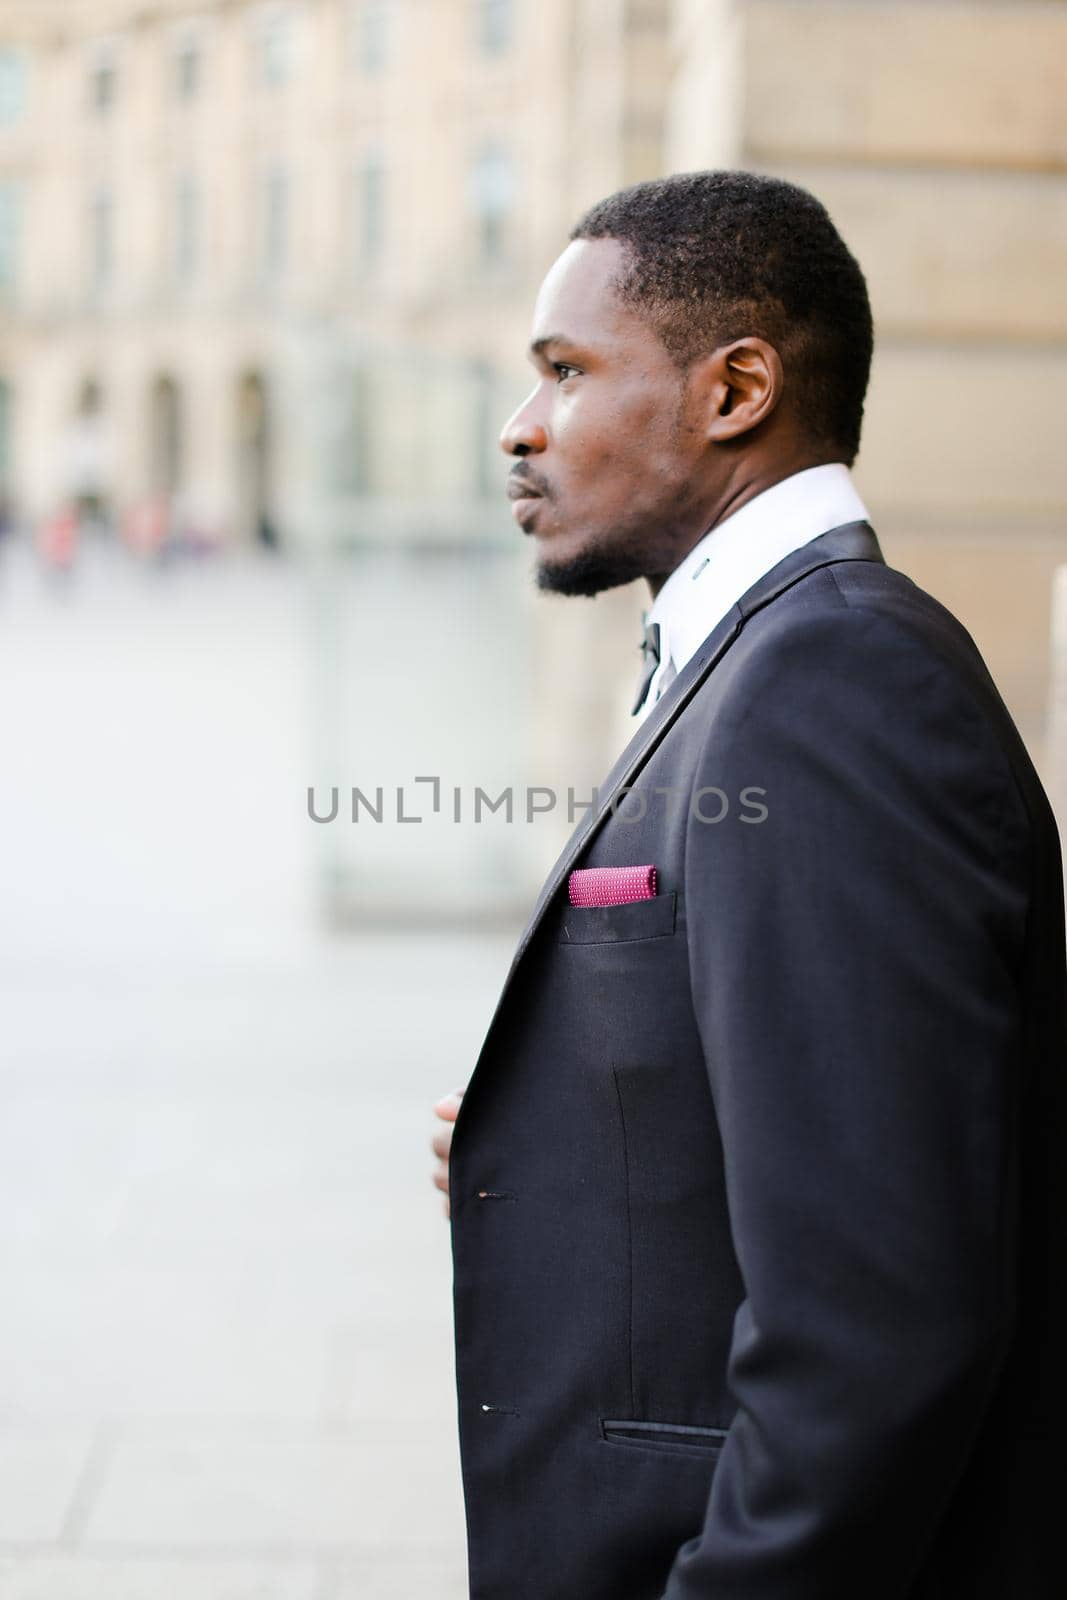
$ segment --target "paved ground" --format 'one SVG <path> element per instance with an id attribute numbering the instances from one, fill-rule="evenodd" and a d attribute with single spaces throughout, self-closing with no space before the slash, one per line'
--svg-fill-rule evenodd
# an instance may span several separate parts
<path id="1" fill-rule="evenodd" d="M 509 937 L 391 935 L 333 942 L 315 930 L 308 823 L 293 802 L 305 756 L 305 617 L 299 580 L 284 566 L 186 570 L 164 577 L 97 560 L 67 592 L 50 590 L 17 551 L 0 562 L 0 741 L 6 773 L 0 798 L 0 1096 L 0 1598 L 7 1600 L 445 1600 L 466 1595 L 450 1337 L 448 1233 L 428 1178 L 431 1100 L 465 1079 L 513 945 Z"/>

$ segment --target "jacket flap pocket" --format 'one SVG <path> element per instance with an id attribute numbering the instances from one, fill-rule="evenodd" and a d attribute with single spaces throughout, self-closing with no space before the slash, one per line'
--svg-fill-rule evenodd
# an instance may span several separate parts
<path id="1" fill-rule="evenodd" d="M 671 1450 L 695 1450 L 703 1452 L 720 1450 L 725 1442 L 728 1430 L 719 1428 L 685 1424 L 665 1423 L 631 1419 L 601 1419 L 601 1430 L 604 1439 L 609 1442 L 631 1445 L 640 1445 Z"/>

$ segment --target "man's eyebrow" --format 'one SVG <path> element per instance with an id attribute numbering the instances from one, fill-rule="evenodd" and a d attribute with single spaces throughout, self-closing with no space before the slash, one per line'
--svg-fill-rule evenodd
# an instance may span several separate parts
<path id="1" fill-rule="evenodd" d="M 550 346 L 555 346 L 575 352 L 578 347 L 566 336 L 562 334 L 550 334 L 538 338 L 532 341 L 529 346 L 529 356 L 534 357 L 542 357 Z"/>

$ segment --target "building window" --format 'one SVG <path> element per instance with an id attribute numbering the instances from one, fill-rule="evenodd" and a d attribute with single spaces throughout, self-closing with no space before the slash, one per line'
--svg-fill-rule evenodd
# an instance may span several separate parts
<path id="1" fill-rule="evenodd" d="M 514 0 L 476 0 L 477 6 L 478 34 L 480 47 L 486 54 L 499 55 L 508 51 L 513 43 L 515 16 Z"/>
<path id="2" fill-rule="evenodd" d="M 0 180 L 0 297 L 11 298 L 17 287 L 18 277 L 22 192 L 20 180 L 7 178 Z"/>
<path id="3" fill-rule="evenodd" d="M 475 163 L 471 173 L 470 194 L 476 220 L 479 256 L 484 266 L 490 267 L 501 264 L 509 254 L 511 225 L 514 208 L 515 188 L 513 163 L 510 154 L 501 146 L 493 144 L 485 147 Z"/>
<path id="4" fill-rule="evenodd" d="M 185 38 L 179 44 L 175 52 L 173 61 L 174 79 L 174 92 L 177 99 L 186 102 L 194 100 L 200 92 L 202 71 L 202 52 L 199 42 L 192 38 Z"/>
<path id="5" fill-rule="evenodd" d="M 9 381 L 0 377 L 0 528 L 11 512 L 8 502 L 9 482 L 11 475 L 12 390 Z"/>
<path id="6" fill-rule="evenodd" d="M 396 0 L 355 0 L 351 15 L 354 38 L 354 51 L 356 63 L 361 71 L 369 75 L 380 73 L 388 66 L 392 54 L 396 4 Z"/>
<path id="7" fill-rule="evenodd" d="M 80 386 L 75 406 L 75 416 L 69 439 L 65 476 L 69 493 L 81 511 L 95 520 L 103 518 L 107 515 L 111 473 L 111 444 L 103 392 L 96 378 L 87 377 Z"/>
<path id="8" fill-rule="evenodd" d="M 168 375 L 159 375 L 152 385 L 149 404 L 150 426 L 150 476 L 153 492 L 168 498 L 174 496 L 181 487 L 183 476 L 183 409 L 181 392 L 173 378 Z"/>
<path id="9" fill-rule="evenodd" d="M 177 181 L 174 194 L 173 269 L 175 281 L 180 286 L 188 286 L 196 276 L 199 250 L 199 195 L 196 181 L 186 174 Z"/>
<path id="10" fill-rule="evenodd" d="M 293 14 L 287 6 L 273 5 L 259 13 L 256 19 L 255 45 L 259 81 L 270 89 L 284 86 L 292 76 L 295 57 L 295 27 Z"/>
<path id="11" fill-rule="evenodd" d="M 24 51 L 11 47 L 0 48 L 0 125 L 9 125 L 19 121 L 25 109 L 27 74 L 27 61 Z"/>
<path id="12" fill-rule="evenodd" d="M 382 158 L 376 152 L 367 156 L 356 174 L 355 187 L 355 260 L 358 274 L 372 273 L 379 265 L 384 251 L 386 227 L 386 173 Z"/>
<path id="13" fill-rule="evenodd" d="M 276 283 L 284 274 L 287 260 L 289 223 L 289 186 L 287 174 L 278 168 L 266 174 L 263 196 L 262 253 L 261 262 L 263 279 L 270 284 Z"/>
<path id="14" fill-rule="evenodd" d="M 114 203 L 110 190 L 99 190 L 91 201 L 90 212 L 89 268 L 91 289 L 97 293 L 106 290 L 112 282 L 114 273 Z"/>
<path id="15" fill-rule="evenodd" d="M 94 62 L 90 70 L 89 87 L 91 109 L 98 115 L 106 115 L 113 107 L 117 99 L 118 85 L 117 65 L 114 55 L 109 52 L 99 56 Z"/>

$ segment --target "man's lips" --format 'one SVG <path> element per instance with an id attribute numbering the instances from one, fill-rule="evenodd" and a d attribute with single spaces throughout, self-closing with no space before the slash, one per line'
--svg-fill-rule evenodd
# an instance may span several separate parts
<path id="1" fill-rule="evenodd" d="M 506 491 L 511 503 L 512 514 L 526 532 L 531 526 L 529 519 L 536 515 L 537 503 L 543 497 L 543 493 L 521 478 L 512 478 L 507 481 Z"/>

